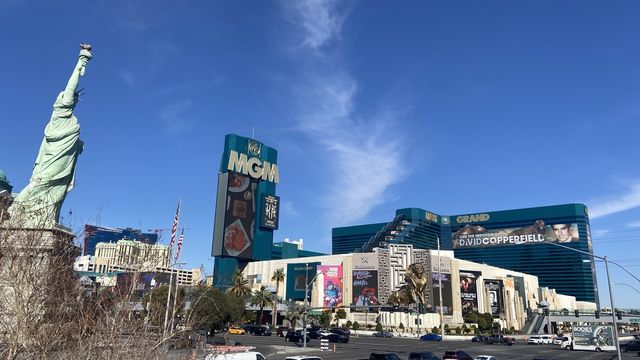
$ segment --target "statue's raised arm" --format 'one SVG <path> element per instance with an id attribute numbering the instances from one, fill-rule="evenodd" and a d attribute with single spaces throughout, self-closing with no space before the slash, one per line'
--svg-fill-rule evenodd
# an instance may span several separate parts
<path id="1" fill-rule="evenodd" d="M 78 156 L 82 152 L 83 144 L 79 138 L 80 126 L 73 112 L 78 101 L 79 95 L 78 88 L 80 77 L 84 75 L 86 65 L 92 59 L 91 45 L 81 44 L 77 62 L 73 70 L 66 86 L 56 99 L 51 117 L 45 129 L 44 136 L 33 170 L 29 183 L 17 196 L 10 210 L 12 217 L 17 221 L 21 221 L 26 225 L 40 227 L 44 226 L 49 227 L 56 225 L 59 219 L 60 211 L 67 192 L 71 190 L 74 184 L 75 168 Z"/>

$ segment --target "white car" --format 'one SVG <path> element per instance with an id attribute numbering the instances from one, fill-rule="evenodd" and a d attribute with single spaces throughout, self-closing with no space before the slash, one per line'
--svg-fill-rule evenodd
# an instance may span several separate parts
<path id="1" fill-rule="evenodd" d="M 218 354 L 211 354 L 207 355 L 206 360 L 265 360 L 265 357 L 261 353 L 253 351 L 248 351 L 244 352 L 234 352 Z"/>
<path id="2" fill-rule="evenodd" d="M 294 356 L 286 357 L 285 360 L 323 360 L 319 357 L 315 356 L 297 355 L 298 356 Z"/>
<path id="3" fill-rule="evenodd" d="M 497 360 L 496 357 L 488 355 L 477 355 L 474 360 Z"/>
<path id="4" fill-rule="evenodd" d="M 542 344 L 542 338 L 539 336 L 530 336 L 528 339 L 528 344 Z"/>

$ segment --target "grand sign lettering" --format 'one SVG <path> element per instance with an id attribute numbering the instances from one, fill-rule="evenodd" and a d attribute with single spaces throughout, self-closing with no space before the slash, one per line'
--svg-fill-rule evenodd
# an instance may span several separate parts
<path id="1" fill-rule="evenodd" d="M 266 161 L 262 161 L 255 157 L 248 157 L 247 154 L 239 153 L 232 149 L 229 154 L 229 158 L 227 170 L 236 172 L 250 176 L 256 179 L 260 179 L 279 184 L 279 173 L 277 164 L 272 164 Z"/>

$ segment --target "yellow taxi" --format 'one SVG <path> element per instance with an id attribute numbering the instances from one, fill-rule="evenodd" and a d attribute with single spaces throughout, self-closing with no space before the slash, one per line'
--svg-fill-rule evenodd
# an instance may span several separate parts
<path id="1" fill-rule="evenodd" d="M 246 330 L 240 327 L 233 326 L 228 329 L 228 333 L 230 334 L 234 334 L 243 335 L 246 333 Z"/>

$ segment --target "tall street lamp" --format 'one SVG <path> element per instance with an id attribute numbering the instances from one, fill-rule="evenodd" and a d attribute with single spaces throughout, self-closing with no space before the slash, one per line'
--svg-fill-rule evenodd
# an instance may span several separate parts
<path id="1" fill-rule="evenodd" d="M 303 329 L 302 333 L 303 339 L 303 348 L 306 348 L 307 341 L 306 340 L 307 335 L 306 322 L 308 310 L 308 298 L 309 288 L 314 282 L 318 275 L 322 274 L 324 272 L 317 272 L 313 278 L 308 282 L 308 275 L 309 267 L 308 262 L 305 266 L 305 297 L 304 302 L 303 325 Z"/>
<path id="2" fill-rule="evenodd" d="M 613 332 L 614 338 L 617 354 L 617 359 L 621 360 L 620 346 L 619 345 L 617 325 L 613 296 L 612 291 L 612 283 L 610 277 L 608 265 L 608 261 L 606 256 L 601 256 L 595 255 L 589 252 L 577 249 L 572 248 L 567 246 L 551 242 L 545 243 L 547 244 L 555 246 L 574 251 L 580 253 L 585 254 L 591 257 L 603 260 L 605 264 L 608 285 L 610 298 L 610 302 L 612 310 Z"/>
<path id="3" fill-rule="evenodd" d="M 640 294 L 640 291 L 631 285 L 626 283 L 617 282 L 613 282 L 615 283 L 612 283 L 612 285 L 623 285 L 631 288 L 636 291 L 636 292 Z"/>

